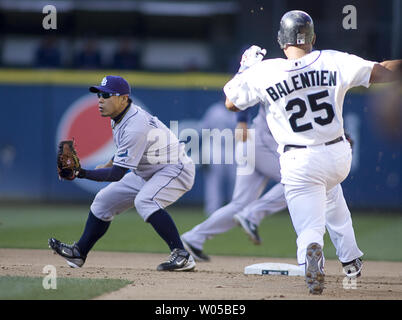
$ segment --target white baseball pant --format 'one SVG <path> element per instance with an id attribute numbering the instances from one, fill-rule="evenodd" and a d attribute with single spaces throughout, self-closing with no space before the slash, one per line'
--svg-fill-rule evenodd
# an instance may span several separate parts
<path id="1" fill-rule="evenodd" d="M 306 247 L 314 241 L 324 247 L 323 237 L 327 226 L 332 241 L 336 247 L 339 258 L 342 262 L 350 261 L 363 255 L 356 243 L 350 213 L 345 202 L 340 184 L 347 176 L 350 170 L 352 157 L 350 144 L 345 140 L 328 146 L 323 144 L 300 149 L 293 149 L 282 154 L 280 158 L 282 181 L 285 187 L 285 194 L 293 225 L 297 235 L 297 258 L 299 264 L 305 264 Z"/>

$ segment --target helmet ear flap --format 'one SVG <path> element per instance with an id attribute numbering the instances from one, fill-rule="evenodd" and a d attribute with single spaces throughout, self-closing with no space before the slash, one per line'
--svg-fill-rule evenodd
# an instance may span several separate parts
<path id="1" fill-rule="evenodd" d="M 286 47 L 286 38 L 281 30 L 281 28 L 278 32 L 278 35 L 277 40 L 279 45 L 281 49 L 285 49 Z"/>
<path id="2" fill-rule="evenodd" d="M 281 49 L 284 49 L 282 44 L 281 37 L 281 32 L 279 29 L 277 39 L 279 45 Z"/>

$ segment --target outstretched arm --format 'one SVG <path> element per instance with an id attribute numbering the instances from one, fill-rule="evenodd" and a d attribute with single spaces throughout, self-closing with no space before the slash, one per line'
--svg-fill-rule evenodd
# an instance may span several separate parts
<path id="1" fill-rule="evenodd" d="M 100 181 L 100 182 L 104 181 L 111 182 L 118 181 L 127 173 L 128 169 L 116 165 L 112 165 L 112 167 L 103 168 L 94 170 L 86 170 L 81 168 L 77 177 L 80 178 L 84 178 L 89 180 Z"/>
<path id="2" fill-rule="evenodd" d="M 375 64 L 372 70 L 369 82 L 372 83 L 383 83 L 392 82 L 402 78 L 402 60 L 400 59 L 398 60 L 390 60 L 384 61 L 380 63 Z"/>

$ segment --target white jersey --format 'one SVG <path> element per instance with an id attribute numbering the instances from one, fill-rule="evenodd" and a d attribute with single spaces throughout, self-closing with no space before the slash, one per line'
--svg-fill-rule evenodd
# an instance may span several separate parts
<path id="1" fill-rule="evenodd" d="M 267 119 L 268 125 L 275 139 L 279 143 L 278 151 L 282 153 L 284 145 L 319 145 L 344 135 L 342 114 L 344 97 L 348 89 L 358 86 L 364 86 L 369 87 L 369 81 L 372 69 L 376 62 L 368 61 L 354 55 L 332 50 L 325 50 L 321 51 L 314 51 L 297 60 L 281 59 L 269 59 L 255 65 L 235 77 L 225 85 L 224 90 L 227 97 L 236 107 L 242 110 L 261 102 L 267 111 Z"/>
<path id="2" fill-rule="evenodd" d="M 114 156 L 113 163 L 118 166 L 130 169 L 135 173 L 147 181 L 153 174 L 169 164 L 181 164 L 183 160 L 187 162 L 192 160 L 185 155 L 184 144 L 179 142 L 177 138 L 172 131 L 168 128 L 156 117 L 151 115 L 138 106 L 132 104 L 127 112 L 123 117 L 120 122 L 116 123 L 112 119 L 113 137 L 117 150 Z"/>

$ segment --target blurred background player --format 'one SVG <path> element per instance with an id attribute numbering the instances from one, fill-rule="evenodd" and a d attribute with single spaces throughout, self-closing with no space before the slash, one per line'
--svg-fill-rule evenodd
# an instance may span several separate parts
<path id="1" fill-rule="evenodd" d="M 239 140 L 247 140 L 246 143 L 255 143 L 255 157 L 254 161 L 249 161 L 255 165 L 255 167 L 251 174 L 241 174 L 242 168 L 238 166 L 237 171 L 235 185 L 231 202 L 213 213 L 209 218 L 182 235 L 182 240 L 185 247 L 193 256 L 197 261 L 208 261 L 209 257 L 203 252 L 203 246 L 206 240 L 211 238 L 216 235 L 226 232 L 236 226 L 236 221 L 233 219 L 234 215 L 242 210 L 249 204 L 258 198 L 264 190 L 270 179 L 277 182 L 280 182 L 279 155 L 276 150 L 277 145 L 270 133 L 265 120 L 265 110 L 261 107 L 258 114 L 253 121 L 253 130 L 247 135 L 247 123 L 248 119 L 246 114 L 240 114 L 238 128 L 242 130 L 243 134 L 239 136 Z M 266 193 L 264 201 L 268 210 L 271 214 L 277 212 L 286 208 L 286 201 L 284 196 L 283 187 L 280 183 L 277 183 Z M 243 143 L 238 143 L 235 148 L 243 148 Z"/>
<path id="2" fill-rule="evenodd" d="M 204 210 L 206 215 L 209 216 L 218 209 L 228 202 L 233 191 L 235 177 L 236 167 L 234 159 L 234 148 L 229 148 L 235 144 L 233 137 L 236 124 L 236 116 L 234 113 L 228 117 L 223 98 L 209 106 L 199 124 L 199 133 L 202 138 L 202 130 L 205 129 L 211 130 L 212 137 L 208 139 L 208 143 L 202 139 L 202 155 L 209 155 L 209 163 L 206 163 L 204 158 L 201 166 L 204 180 Z M 215 130 L 218 130 L 215 135 L 213 134 Z M 225 137 L 231 139 L 231 141 L 227 140 Z"/>
<path id="3" fill-rule="evenodd" d="M 54 238 L 49 239 L 49 245 L 54 252 L 65 258 L 71 267 L 82 267 L 85 262 L 89 252 L 95 244 L 106 232 L 115 216 L 135 206 L 136 210 L 145 221 L 151 224 L 154 229 L 170 248 L 171 254 L 168 260 L 162 263 L 157 267 L 157 271 L 189 271 L 194 269 L 195 265 L 194 259 L 184 248 L 175 224 L 165 208 L 175 202 L 184 194 L 192 188 L 195 176 L 195 168 L 193 162 L 186 154 L 184 150 L 184 144 L 180 143 L 171 131 L 155 117 L 132 103 L 130 97 L 131 89 L 126 80 L 118 76 L 106 76 L 102 81 L 100 86 L 90 86 L 90 92 L 97 93 L 99 100 L 99 110 L 102 117 L 110 117 L 113 131 L 113 135 L 117 150 L 112 160 L 94 170 L 80 170 L 76 177 L 97 181 L 107 181 L 112 182 L 98 192 L 92 204 L 83 234 L 78 242 L 70 246 Z"/>

